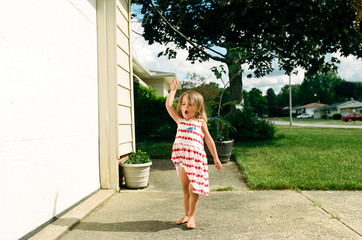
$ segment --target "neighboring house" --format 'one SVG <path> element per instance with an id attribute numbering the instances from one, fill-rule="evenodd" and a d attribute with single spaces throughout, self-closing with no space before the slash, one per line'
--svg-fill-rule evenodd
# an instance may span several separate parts
<path id="1" fill-rule="evenodd" d="M 176 73 L 148 70 L 137 60 L 133 57 L 133 73 L 135 77 L 139 80 L 142 85 L 146 86 L 150 86 L 161 96 L 167 96 L 170 90 L 170 84 L 172 80 L 176 77 Z M 178 87 L 180 90 L 180 83 L 178 83 Z"/>
<path id="2" fill-rule="evenodd" d="M 362 103 L 354 100 L 353 99 L 350 103 L 340 107 L 340 110 L 342 117 L 350 114 L 355 113 L 362 114 Z"/>
<path id="3" fill-rule="evenodd" d="M 119 189 L 118 159 L 135 149 L 133 98 L 132 57 L 130 53 L 130 0 L 60 0 L 54 1 L 42 0 L 34 1 L 21 0 L 3 2 L 0 9 L 0 68 L 0 108 L 1 112 L 0 125 L 0 187 L 1 191 L 0 206 L 0 235 L 2 239 L 12 239 L 27 238 L 60 214 L 99 189 Z"/>
<path id="4" fill-rule="evenodd" d="M 343 116 L 353 113 L 354 108 L 357 114 L 358 111 L 362 111 L 360 105 L 361 103 L 355 100 L 354 100 L 349 101 L 336 103 L 326 106 L 320 107 L 314 110 L 314 114 L 315 118 L 323 118 L 323 116 L 327 116 L 324 118 L 331 118 L 336 114 L 340 114 Z"/>
<path id="5" fill-rule="evenodd" d="M 302 105 L 295 105 L 297 106 L 293 106 L 292 109 L 292 114 L 296 114 L 297 110 L 297 108 L 298 108 Z M 283 108 L 282 109 L 282 110 L 289 113 L 289 107 L 288 106 Z"/>
<path id="6" fill-rule="evenodd" d="M 330 105 L 317 108 L 314 111 L 314 118 L 319 119 L 324 117 L 322 116 L 327 116 L 324 118 L 332 118 L 334 114 L 339 114 L 339 111 L 338 106 L 343 103 L 335 103 Z"/>
<path id="7" fill-rule="evenodd" d="M 304 113 L 311 114 L 315 119 L 314 113 L 313 111 L 318 108 L 320 107 L 327 106 L 327 104 L 317 103 L 309 103 L 311 104 L 307 104 L 296 108 L 296 114 L 299 115 Z"/>

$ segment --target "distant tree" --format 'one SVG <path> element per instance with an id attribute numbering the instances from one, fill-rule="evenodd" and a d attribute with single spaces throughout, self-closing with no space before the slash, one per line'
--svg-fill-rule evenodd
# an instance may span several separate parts
<path id="1" fill-rule="evenodd" d="M 350 82 L 342 80 L 338 85 L 336 85 L 334 90 L 335 92 L 335 98 L 336 102 L 340 102 L 349 100 L 352 98 L 356 100 L 361 100 L 362 94 L 362 82 Z"/>
<path id="2" fill-rule="evenodd" d="M 284 85 L 276 97 L 276 101 L 278 106 L 289 107 L 289 85 Z M 292 105 L 294 106 L 301 105 L 299 90 L 300 90 L 300 85 L 298 84 L 294 84 L 296 85 L 292 85 Z"/>
<path id="3" fill-rule="evenodd" d="M 279 67 L 287 74 L 291 74 L 295 68 L 300 67 L 311 73 L 315 73 L 321 69 L 337 68 L 338 59 L 333 57 L 329 60 L 325 58 L 325 54 L 340 52 L 342 56 L 354 55 L 358 58 L 362 57 L 361 33 L 360 24 L 362 18 L 360 1 L 356 0 L 303 0 L 273 0 L 267 1 L 247 0 L 134 0 L 132 2 L 141 6 L 142 25 L 144 29 L 143 36 L 149 44 L 159 43 L 168 47 L 158 55 L 165 55 L 171 58 L 175 58 L 178 50 L 183 49 L 188 51 L 187 60 L 192 62 L 212 59 L 224 63 L 228 68 L 230 83 L 231 99 L 240 102 L 243 106 L 243 88 L 242 75 L 244 71 L 243 64 L 247 64 L 257 78 L 273 72 L 272 60 L 277 58 Z M 246 77 L 252 77 L 251 73 Z"/>
<path id="4" fill-rule="evenodd" d="M 343 81 L 335 72 L 330 71 L 330 72 L 311 75 L 306 75 L 300 87 L 300 93 L 299 91 L 300 99 L 302 104 L 307 104 L 313 102 L 319 102 L 327 104 L 331 104 L 335 103 L 335 91 L 336 87 Z"/>
<path id="5" fill-rule="evenodd" d="M 206 84 L 206 78 L 194 72 L 194 73 L 187 72 L 187 73 L 184 79 L 180 81 L 181 88 L 178 92 L 177 90 L 176 97 L 177 97 L 181 96 L 183 92 L 193 89 L 202 85 Z"/>
<path id="6" fill-rule="evenodd" d="M 249 92 L 249 97 L 250 107 L 251 107 L 253 112 L 259 116 L 261 117 L 262 116 L 268 114 L 268 103 L 266 97 L 262 96 L 262 92 L 260 90 L 256 88 L 252 88 Z"/>
<path id="7" fill-rule="evenodd" d="M 180 81 L 180 84 L 182 89 L 192 89 L 201 85 L 205 84 L 206 82 L 206 78 L 202 76 L 201 75 L 194 72 L 193 73 L 187 72 L 187 73 L 184 80 Z"/>
<path id="8" fill-rule="evenodd" d="M 355 99 L 361 102 L 362 102 L 362 82 L 355 82 L 356 87 L 355 88 L 355 95 L 353 95 L 357 97 Z"/>
<path id="9" fill-rule="evenodd" d="M 266 95 L 268 106 L 268 115 L 272 117 L 277 116 L 278 116 L 278 110 L 279 110 L 278 106 L 276 102 L 276 95 L 273 89 L 271 88 L 269 88 L 266 93 Z"/>
<path id="10" fill-rule="evenodd" d="M 206 83 L 207 79 L 199 74 L 195 73 L 190 73 L 188 72 L 185 77 L 185 79 L 180 81 L 181 89 L 177 91 L 176 96 L 176 98 L 179 98 L 185 91 L 190 90 L 194 90 L 198 92 L 202 95 L 207 106 L 208 113 L 210 116 L 214 114 L 215 108 L 216 108 L 214 103 L 219 101 L 220 92 L 223 90 L 219 87 L 218 83 L 214 82 Z M 226 99 L 228 95 L 229 94 L 226 94 Z"/>
<path id="11" fill-rule="evenodd" d="M 197 91 L 203 96 L 204 100 L 206 103 L 211 100 L 219 97 L 220 93 L 221 90 L 217 84 L 212 82 L 212 83 L 207 84 L 203 84 L 192 89 L 196 91 Z"/>

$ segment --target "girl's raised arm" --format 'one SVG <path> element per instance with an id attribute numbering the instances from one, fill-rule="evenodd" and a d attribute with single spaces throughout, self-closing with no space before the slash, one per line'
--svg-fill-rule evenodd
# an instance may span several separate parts
<path id="1" fill-rule="evenodd" d="M 173 106 L 173 103 L 174 99 L 177 89 L 177 83 L 178 81 L 176 77 L 172 80 L 171 84 L 171 89 L 166 101 L 166 108 L 169 114 L 174 120 L 177 124 L 179 122 L 180 118 L 177 112 Z"/>

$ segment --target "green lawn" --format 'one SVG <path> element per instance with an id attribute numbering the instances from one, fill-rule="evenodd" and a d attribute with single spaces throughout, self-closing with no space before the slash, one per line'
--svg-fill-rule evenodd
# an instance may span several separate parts
<path id="1" fill-rule="evenodd" d="M 250 188 L 255 189 L 318 189 L 325 190 L 329 189 L 336 190 L 362 190 L 362 129 L 343 129 L 329 128 L 277 126 L 276 138 L 270 141 L 243 143 L 235 143 L 233 150 L 233 157 L 239 164 L 248 183 Z M 137 148 L 148 153 L 153 159 L 162 158 L 170 158 L 172 146 L 172 142 L 142 142 L 137 144 Z"/>
<path id="2" fill-rule="evenodd" d="M 171 159 L 172 149 L 173 142 L 164 142 L 148 141 L 145 141 L 141 142 L 137 142 L 136 144 L 136 148 L 143 151 L 147 152 L 151 159 Z"/>
<path id="3" fill-rule="evenodd" d="M 249 185 L 252 189 L 318 189 L 325 190 L 329 189 L 338 190 L 350 190 L 354 189 L 362 190 L 362 129 L 345 129 L 278 126 L 277 129 L 276 139 L 264 142 L 242 143 L 236 143 L 232 154 L 239 164 L 246 178 Z"/>

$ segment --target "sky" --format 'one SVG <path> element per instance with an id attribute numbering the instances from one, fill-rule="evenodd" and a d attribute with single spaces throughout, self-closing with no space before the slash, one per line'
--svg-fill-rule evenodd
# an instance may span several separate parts
<path id="1" fill-rule="evenodd" d="M 166 49 L 168 46 L 163 46 L 157 43 L 150 45 L 145 41 L 143 37 L 133 32 L 133 31 L 142 34 L 143 29 L 140 23 L 134 18 L 131 23 L 132 29 L 132 34 L 131 38 L 132 46 L 132 54 L 146 69 L 159 71 L 176 73 L 176 75 L 179 80 L 184 80 L 187 73 L 196 73 L 204 77 L 210 81 L 217 82 L 221 85 L 220 81 L 216 79 L 210 69 L 213 67 L 221 65 L 223 63 L 211 60 L 201 63 L 197 62 L 193 65 L 190 61 L 186 61 L 187 51 L 182 50 L 178 50 L 176 59 L 169 59 L 165 56 L 157 57 L 158 53 Z M 243 78 L 244 90 L 249 91 L 253 88 L 259 88 L 265 95 L 268 88 L 272 88 L 277 95 L 284 85 L 289 84 L 289 77 L 279 70 L 275 60 L 273 64 L 274 71 L 270 74 L 260 78 L 246 78 L 246 75 L 253 72 L 247 69 L 247 65 L 243 66 L 244 71 Z M 362 81 L 362 61 L 357 59 L 353 56 L 345 57 L 342 58 L 337 55 L 333 55 L 340 58 L 341 62 L 338 66 L 338 76 L 347 81 Z M 292 75 L 291 84 L 301 84 L 304 78 L 304 73 L 303 69 L 297 69 L 298 73 Z M 224 77 L 227 83 L 227 76 Z"/>

